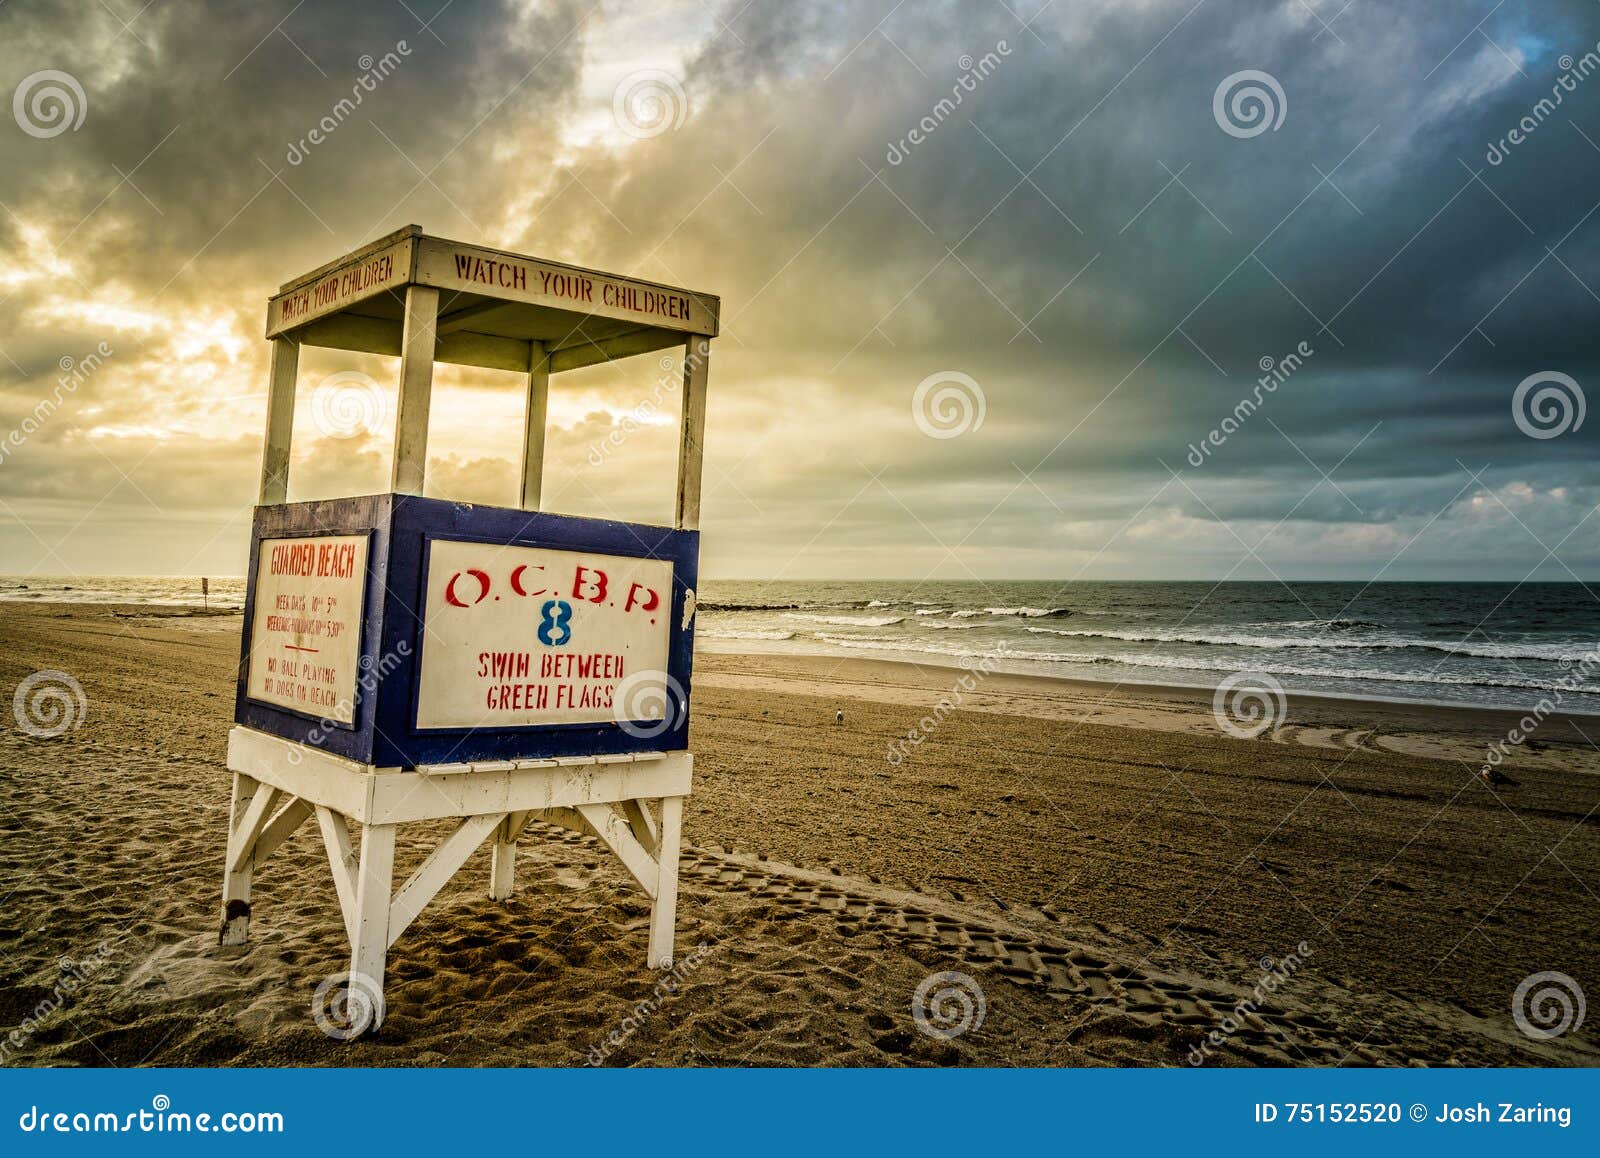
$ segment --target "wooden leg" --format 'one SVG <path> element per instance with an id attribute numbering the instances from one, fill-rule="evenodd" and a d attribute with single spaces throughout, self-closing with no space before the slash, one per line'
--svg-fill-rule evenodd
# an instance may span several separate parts
<path id="1" fill-rule="evenodd" d="M 517 847 L 516 835 L 511 832 L 512 817 L 508 817 L 496 830 L 492 852 L 489 896 L 490 900 L 505 901 L 510 899 L 514 890 L 514 875 Z"/>
<path id="2" fill-rule="evenodd" d="M 248 943 L 251 908 L 251 895 L 254 861 L 253 850 L 236 869 L 232 865 L 236 843 L 253 800 L 258 792 L 269 791 L 253 778 L 242 773 L 234 772 L 222 899 L 222 921 L 219 939 L 221 945 L 243 945 Z"/>
<path id="3" fill-rule="evenodd" d="M 390 912 L 396 825 L 363 825 L 355 897 L 355 917 L 351 939 L 351 973 L 352 1001 L 357 990 L 370 990 L 368 995 L 375 1005 L 370 1028 L 376 1029 L 382 1023 L 384 1012 L 382 995 L 389 935 Z"/>
<path id="4" fill-rule="evenodd" d="M 683 801 L 683 797 L 669 797 L 661 800 L 657 854 L 658 866 L 657 887 L 651 911 L 647 963 L 649 967 L 665 969 L 672 967 Z"/>

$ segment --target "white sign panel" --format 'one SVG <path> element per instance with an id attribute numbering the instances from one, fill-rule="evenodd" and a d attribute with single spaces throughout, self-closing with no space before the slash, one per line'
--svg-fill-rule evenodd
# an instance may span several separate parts
<path id="1" fill-rule="evenodd" d="M 673 570 L 670 562 L 567 550 L 436 540 L 429 544 L 416 728 L 510 727 L 616 721 L 617 685 L 635 673 L 667 671 Z"/>
<path id="2" fill-rule="evenodd" d="M 246 695 L 251 699 L 346 724 L 353 723 L 368 545 L 368 536 L 358 535 L 265 539 L 260 542 Z"/>

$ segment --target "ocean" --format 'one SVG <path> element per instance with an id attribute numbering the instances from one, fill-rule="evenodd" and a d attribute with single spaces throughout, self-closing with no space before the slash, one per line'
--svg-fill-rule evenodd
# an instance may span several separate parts
<path id="1" fill-rule="evenodd" d="M 1286 689 L 1359 698 L 1522 708 L 1547 700 L 1568 712 L 1600 714 L 1600 601 L 1580 584 L 1104 581 L 1084 582 L 707 581 L 700 590 L 696 645 L 703 651 L 851 656 L 955 665 L 984 662 L 986 669 L 1114 682 L 1213 687 L 1236 672 L 1270 676 Z M 201 605 L 199 581 L 193 577 L 0 577 L 0 600 Z M 211 607 L 242 608 L 243 579 L 212 578 Z"/>

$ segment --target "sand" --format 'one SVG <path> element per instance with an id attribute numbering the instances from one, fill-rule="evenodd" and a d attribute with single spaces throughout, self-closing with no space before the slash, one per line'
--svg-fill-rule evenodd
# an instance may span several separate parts
<path id="1" fill-rule="evenodd" d="M 337 904 L 314 826 L 306 826 L 257 871 L 252 944 L 227 950 L 215 943 L 229 778 L 224 765 L 240 619 L 129 608 L 0 604 L 0 692 L 41 668 L 71 672 L 88 697 L 82 727 L 47 741 L 0 729 L 0 1048 L 8 1065 L 1600 1065 L 1600 1015 L 1550 1041 L 1527 1037 L 1512 1018 L 1513 991 L 1530 974 L 1558 970 L 1600 992 L 1596 902 L 1600 897 L 1600 764 L 1594 719 L 1550 719 L 1504 766 L 1521 785 L 1493 790 L 1476 775 L 1487 743 L 1503 737 L 1515 714 L 1292 697 L 1284 726 L 1256 741 L 1221 734 L 1205 693 L 990 675 L 899 764 L 885 753 L 956 685 L 958 670 L 874 661 L 707 655 L 698 664 L 694 717 L 695 789 L 687 811 L 674 993 L 644 966 L 647 901 L 600 848 L 557 829 L 526 840 L 511 902 L 487 900 L 488 854 L 482 849 L 391 950 L 387 1024 L 370 1040 L 332 1041 L 311 1020 L 315 987 L 349 963 Z M 946 970 L 966 974 L 971 986 L 935 1008 L 969 1023 L 949 1039 L 922 1031 L 911 1010 L 919 984 Z M 443 825 L 402 830 L 399 874 L 425 857 Z"/>

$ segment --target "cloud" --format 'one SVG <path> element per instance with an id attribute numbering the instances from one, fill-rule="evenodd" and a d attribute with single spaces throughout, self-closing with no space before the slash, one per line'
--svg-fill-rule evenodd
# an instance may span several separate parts
<path id="1" fill-rule="evenodd" d="M 52 566 L 25 526 L 44 504 L 80 504 L 103 545 L 119 541 L 96 486 L 141 487 L 200 521 L 173 531 L 200 544 L 218 532 L 217 496 L 250 502 L 264 401 L 263 299 L 282 281 L 409 220 L 442 234 L 720 292 L 725 333 L 714 348 L 705 523 L 709 573 L 911 574 L 1223 574 L 1266 527 L 1285 573 L 1318 574 L 1349 559 L 1373 569 L 1421 533 L 1388 575 L 1523 574 L 1507 528 L 1456 496 L 1530 487 L 1531 528 L 1554 544 L 1592 508 L 1596 428 L 1531 440 L 1512 421 L 1511 392 L 1526 375 L 1549 369 L 1600 384 L 1594 321 L 1600 286 L 1600 80 L 1587 79 L 1497 165 L 1485 153 L 1553 90 L 1563 54 L 1582 57 L 1600 38 L 1592 6 L 1570 2 L 1484 14 L 1454 5 L 1312 13 L 1298 3 L 796 5 L 758 1 L 640 16 L 621 6 L 449 5 L 150 9 L 124 29 L 104 10 L 0 9 L 0 75 L 11 85 L 46 67 L 78 76 L 89 104 L 82 129 L 47 139 L 1 132 L 0 428 L 15 429 L 54 386 L 58 360 L 110 343 L 117 355 L 0 466 L 0 539 L 19 568 Z M 546 494 L 576 510 L 664 513 L 676 436 L 631 418 L 658 376 L 644 361 L 555 382 Z M 430 489 L 475 501 L 508 501 L 515 487 L 516 377 L 452 369 Z M 942 369 L 971 375 L 988 404 L 983 428 L 952 440 L 927 439 L 911 420 L 911 391 Z M 682 124 L 640 140 L 611 121 L 611 87 L 637 68 L 664 68 L 682 83 Z M 378 438 L 335 454 L 311 436 L 298 445 L 297 495 L 386 486 L 387 446 Z M 1223 132 L 1212 115 L 1217 86 L 1243 69 L 1270 73 L 1285 94 L 1282 126 L 1245 139 Z M 1187 452 L 1255 392 L 1261 364 L 1306 342 L 1316 352 L 1196 469 Z M 308 351 L 303 381 L 348 368 L 391 380 L 388 361 Z M 1580 531 L 1561 551 L 1588 560 L 1594 544 Z M 100 570 L 121 569 L 123 547 L 108 546 Z"/>

